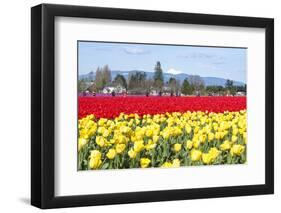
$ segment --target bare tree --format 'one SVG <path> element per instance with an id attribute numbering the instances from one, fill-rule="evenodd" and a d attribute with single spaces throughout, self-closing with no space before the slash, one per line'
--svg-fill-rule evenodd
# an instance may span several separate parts
<path id="1" fill-rule="evenodd" d="M 110 83 L 112 79 L 111 78 L 111 71 L 108 66 L 109 65 L 105 65 L 102 70 L 103 76 L 103 77 L 105 84 Z"/>
<path id="2" fill-rule="evenodd" d="M 155 82 L 151 79 L 146 79 L 144 83 L 144 87 L 145 87 L 147 93 L 150 93 L 154 83 Z"/>
<path id="3" fill-rule="evenodd" d="M 98 67 L 96 71 L 95 82 L 96 89 L 99 91 L 103 89 L 107 84 L 111 82 L 111 72 L 108 66 L 109 65 L 106 65 L 102 68 Z"/>

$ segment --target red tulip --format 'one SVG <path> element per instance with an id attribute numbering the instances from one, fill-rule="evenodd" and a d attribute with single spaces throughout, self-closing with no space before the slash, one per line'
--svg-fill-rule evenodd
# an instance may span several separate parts
<path id="1" fill-rule="evenodd" d="M 145 114 L 157 114 L 169 112 L 203 111 L 213 112 L 236 111 L 246 109 L 246 97 L 157 97 L 149 96 L 151 97 L 139 96 L 129 96 L 125 97 L 78 97 L 79 107 L 79 118 L 85 117 L 90 114 L 94 114 L 98 118 L 104 117 L 105 118 L 113 118 L 117 116 L 122 112 L 126 114 L 136 113 L 141 116 Z"/>

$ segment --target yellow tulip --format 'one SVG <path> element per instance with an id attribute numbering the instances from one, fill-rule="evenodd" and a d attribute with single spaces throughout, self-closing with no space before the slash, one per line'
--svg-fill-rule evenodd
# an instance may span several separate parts
<path id="1" fill-rule="evenodd" d="M 224 151 L 229 150 L 231 147 L 231 143 L 227 140 L 226 140 L 220 145 L 220 149 Z"/>
<path id="2" fill-rule="evenodd" d="M 145 133 L 145 134 L 147 137 L 151 137 L 153 133 L 154 132 L 150 129 L 147 129 Z"/>
<path id="3" fill-rule="evenodd" d="M 199 161 L 201 158 L 202 152 L 200 150 L 192 149 L 191 152 L 191 160 L 194 161 Z"/>
<path id="4" fill-rule="evenodd" d="M 92 152 L 91 150 L 89 165 L 91 169 L 95 169 L 99 168 L 99 167 L 101 164 L 102 163 L 101 158 L 101 153 L 97 150 L 93 150 Z"/>
<path id="5" fill-rule="evenodd" d="M 156 144 L 150 139 L 146 145 L 145 144 L 145 149 L 148 150 L 154 149 L 156 146 Z"/>
<path id="6" fill-rule="evenodd" d="M 108 137 L 110 133 L 108 129 L 105 129 L 103 132 L 102 136 L 106 138 L 107 137 Z"/>
<path id="7" fill-rule="evenodd" d="M 175 152 L 179 152 L 181 149 L 182 145 L 178 143 L 176 143 L 176 145 L 175 143 L 173 147 Z"/>
<path id="8" fill-rule="evenodd" d="M 116 155 L 116 153 L 115 149 L 109 149 L 109 150 L 106 155 L 108 159 L 114 159 Z"/>
<path id="9" fill-rule="evenodd" d="M 142 140 L 140 141 L 136 141 L 134 144 L 134 151 L 138 153 L 139 152 L 143 150 L 145 148 L 144 143 Z"/>
<path id="10" fill-rule="evenodd" d="M 149 165 L 151 161 L 149 160 L 151 159 L 145 158 L 141 158 L 140 161 L 141 168 L 147 168 Z"/>
<path id="11" fill-rule="evenodd" d="M 193 145 L 193 142 L 190 140 L 189 139 L 186 143 L 186 148 L 188 149 L 192 149 Z"/>
<path id="12" fill-rule="evenodd" d="M 97 136 L 96 138 L 96 142 L 100 147 L 104 147 L 106 144 L 106 140 L 101 136 Z"/>
<path id="13" fill-rule="evenodd" d="M 172 167 L 180 167 L 180 160 L 178 159 L 174 159 L 172 163 Z"/>
<path id="14" fill-rule="evenodd" d="M 203 163 L 208 164 L 210 164 L 212 161 L 212 156 L 208 153 L 203 153 L 202 155 L 202 159 Z"/>
<path id="15" fill-rule="evenodd" d="M 213 141 L 215 137 L 214 133 L 209 132 L 211 133 L 208 134 L 208 139 L 209 141 Z"/>
<path id="16" fill-rule="evenodd" d="M 231 140 L 234 144 L 238 139 L 238 137 L 236 135 L 232 135 Z"/>
<path id="17" fill-rule="evenodd" d="M 132 149 L 131 148 L 128 152 L 129 157 L 133 159 L 136 158 L 137 153 Z"/>
<path id="18" fill-rule="evenodd" d="M 186 133 L 190 134 L 192 130 L 192 129 L 190 125 L 186 125 L 185 127 Z"/>
<path id="19" fill-rule="evenodd" d="M 123 152 L 126 147 L 126 145 L 124 144 L 117 144 L 116 147 L 116 152 L 119 154 Z"/>
<path id="20" fill-rule="evenodd" d="M 209 152 L 208 152 L 214 161 L 216 158 L 217 158 L 220 153 L 220 151 L 215 147 L 211 147 L 213 148 L 210 148 Z"/>
<path id="21" fill-rule="evenodd" d="M 158 142 L 159 138 L 159 136 L 155 135 L 154 134 L 153 138 L 152 138 L 154 143 Z"/>
<path id="22" fill-rule="evenodd" d="M 170 162 L 165 162 L 164 165 L 163 163 L 161 167 L 165 168 L 169 168 L 172 167 L 172 163 Z"/>
<path id="23" fill-rule="evenodd" d="M 245 146 L 238 144 L 234 144 L 236 145 L 233 145 L 230 151 L 230 152 L 232 156 L 235 155 L 240 156 L 245 150 Z"/>
<path id="24" fill-rule="evenodd" d="M 79 138 L 78 141 L 78 151 L 80 151 L 82 147 L 84 147 L 87 143 L 88 141 L 87 140 L 83 138 Z"/>

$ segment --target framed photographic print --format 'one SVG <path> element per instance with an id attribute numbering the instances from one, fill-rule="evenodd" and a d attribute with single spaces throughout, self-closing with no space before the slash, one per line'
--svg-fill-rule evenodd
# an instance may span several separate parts
<path id="1" fill-rule="evenodd" d="M 32 130 L 31 151 L 31 204 L 41 208 L 50 208 L 144 202 L 266 194 L 274 193 L 274 20 L 269 18 L 259 18 L 171 12 L 43 4 L 31 8 L 31 59 Z"/>

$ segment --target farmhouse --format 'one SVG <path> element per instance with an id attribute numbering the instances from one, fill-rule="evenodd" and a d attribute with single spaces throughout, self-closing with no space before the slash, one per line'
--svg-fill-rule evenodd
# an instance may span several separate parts
<path id="1" fill-rule="evenodd" d="M 111 94 L 113 92 L 117 93 L 121 93 L 126 92 L 126 89 L 120 85 L 116 85 L 118 86 L 106 86 L 102 91 L 102 93 L 107 94 Z"/>

